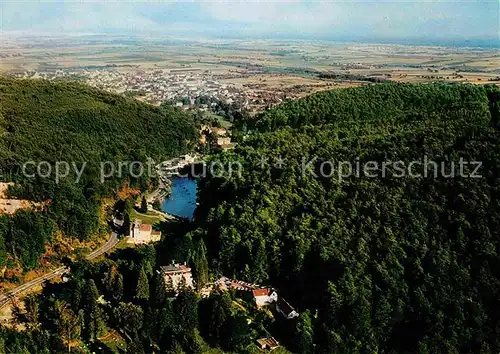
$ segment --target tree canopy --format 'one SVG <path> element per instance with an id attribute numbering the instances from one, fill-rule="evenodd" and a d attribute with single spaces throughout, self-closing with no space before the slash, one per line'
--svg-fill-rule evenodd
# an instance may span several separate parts
<path id="1" fill-rule="evenodd" d="M 147 167 L 148 158 L 157 162 L 188 152 L 197 138 L 197 129 L 193 116 L 169 106 L 155 107 L 131 99 L 97 90 L 81 84 L 70 82 L 55 83 L 42 80 L 21 80 L 0 78 L 0 155 L 1 181 L 16 182 L 16 186 L 8 191 L 13 197 L 25 199 L 45 205 L 39 212 L 23 211 L 12 217 L 0 215 L 0 266 L 5 265 L 7 256 L 20 263 L 25 270 L 35 267 L 40 256 L 55 232 L 60 231 L 65 235 L 85 240 L 102 231 L 101 202 L 103 197 L 111 196 L 126 180 L 130 186 L 146 189 L 155 183 Z M 58 162 L 68 163 L 70 170 L 66 177 L 56 178 L 55 167 Z M 42 176 L 51 168 L 52 174 L 42 178 L 36 169 L 42 162 Z M 133 161 L 142 162 L 144 170 L 142 174 L 138 164 L 132 165 Z M 104 168 L 107 178 L 101 178 L 101 172 Z M 119 162 L 126 163 L 120 168 Z M 65 171 L 61 164 L 61 173 Z"/>
<path id="2" fill-rule="evenodd" d="M 201 181 L 196 219 L 200 229 L 204 230 L 209 258 L 222 273 L 252 282 L 263 282 L 274 285 L 300 310 L 318 314 L 317 319 L 301 317 L 297 328 L 302 352 L 310 352 L 312 341 L 317 345 L 316 353 L 357 352 L 497 352 L 500 348 L 498 311 L 500 295 L 498 264 L 500 196 L 500 136 L 498 130 L 498 88 L 466 85 L 382 85 L 325 92 L 287 103 L 265 112 L 253 121 L 253 128 L 263 132 L 249 137 L 233 151 L 216 156 L 226 162 L 239 161 L 243 166 L 241 175 L 209 176 Z M 325 162 L 364 163 L 398 161 L 407 166 L 414 161 L 421 162 L 414 168 L 421 176 L 400 175 L 394 167 L 388 168 L 387 175 L 362 173 L 338 177 L 338 168 L 320 170 Z M 471 178 L 474 166 L 464 166 L 464 177 L 450 175 L 450 168 L 458 169 L 460 159 L 481 162 L 481 178 Z M 438 163 L 438 170 L 424 177 L 425 159 Z M 282 167 L 274 163 L 279 158 L 285 161 Z"/>
<path id="3" fill-rule="evenodd" d="M 252 353 L 252 340 L 267 335 L 268 327 L 279 333 L 279 342 L 296 353 L 498 353 L 500 349 L 500 275 L 499 271 L 500 209 L 500 89 L 494 86 L 385 84 L 320 93 L 270 109 L 247 123 L 250 132 L 234 150 L 222 152 L 212 157 L 223 163 L 240 162 L 242 174 L 208 175 L 199 181 L 198 206 L 194 220 L 164 225 L 164 238 L 158 246 L 119 250 L 100 262 L 72 262 L 70 282 L 46 287 L 38 299 L 38 317 L 31 297 L 26 307 L 29 332 L 21 333 L 1 329 L 0 346 L 33 353 L 65 351 L 71 338 L 81 337 L 86 345 L 108 330 L 117 332 L 125 339 L 129 352 L 204 353 L 212 347 L 235 353 Z M 265 312 L 237 303 L 234 293 L 215 290 L 203 300 L 193 289 L 184 289 L 174 297 L 159 268 L 173 259 L 188 261 L 197 283 L 208 284 L 215 274 L 273 287 L 301 314 L 294 320 L 268 318 Z M 387 169 L 370 173 L 366 169 L 348 174 L 334 162 L 358 166 L 374 163 Z M 17 233 L 5 239 L 22 242 Z M 0 230 L 10 230 L 9 224 L 0 224 Z M 393 163 L 400 161 L 404 172 Z M 407 171 L 413 165 L 413 176 Z"/>

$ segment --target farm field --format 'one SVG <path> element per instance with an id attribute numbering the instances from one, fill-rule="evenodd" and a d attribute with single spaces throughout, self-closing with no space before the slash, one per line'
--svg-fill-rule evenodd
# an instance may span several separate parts
<path id="1" fill-rule="evenodd" d="M 136 41 L 119 38 L 84 37 L 70 40 L 62 38 L 46 39 L 32 39 L 28 38 L 13 40 L 5 39 L 0 42 L 2 49 L 0 56 L 0 73 L 20 73 L 28 71 L 85 70 L 99 70 L 134 71 L 168 69 L 175 72 L 210 72 L 227 82 L 237 85 L 256 84 L 272 89 L 276 87 L 292 87 L 296 85 L 305 85 L 313 91 L 329 86 L 315 75 L 317 72 L 388 79 L 403 82 L 422 82 L 435 80 L 478 83 L 491 82 L 500 83 L 500 55 L 496 48 L 469 48 L 380 44 L 363 44 L 355 43 L 254 40 L 222 41 L 213 40 L 207 41 Z"/>

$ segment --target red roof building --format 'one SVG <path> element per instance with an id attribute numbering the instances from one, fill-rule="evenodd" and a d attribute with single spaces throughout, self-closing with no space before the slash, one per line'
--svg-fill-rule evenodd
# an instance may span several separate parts
<path id="1" fill-rule="evenodd" d="M 251 291 L 254 297 L 264 296 L 268 296 L 269 294 L 269 290 L 267 289 L 256 289 Z"/>
<path id="2" fill-rule="evenodd" d="M 260 307 L 268 305 L 273 302 L 277 301 L 278 297 L 276 291 L 275 291 L 271 289 L 254 289 L 253 291 L 252 289 L 252 294 L 257 307 Z"/>
<path id="3" fill-rule="evenodd" d="M 140 231 L 143 232 L 152 232 L 152 226 L 148 224 L 140 224 L 139 227 Z"/>

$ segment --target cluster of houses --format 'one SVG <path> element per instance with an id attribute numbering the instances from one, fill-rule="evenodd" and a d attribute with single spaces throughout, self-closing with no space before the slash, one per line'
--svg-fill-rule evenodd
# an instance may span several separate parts
<path id="1" fill-rule="evenodd" d="M 212 284 L 205 287 L 200 292 L 202 296 L 208 296 L 213 291 L 218 289 L 224 291 L 234 290 L 243 295 L 251 295 L 257 307 L 261 308 L 274 305 L 277 312 L 287 319 L 292 319 L 298 317 L 299 313 L 282 297 L 279 296 L 277 290 L 270 288 L 263 288 L 258 285 L 230 279 L 225 277 L 222 277 Z M 174 261 L 169 265 L 161 268 L 166 285 L 175 291 L 178 291 L 180 287 L 194 288 L 194 283 L 191 270 L 186 264 L 179 264 Z"/>
<path id="2" fill-rule="evenodd" d="M 258 285 L 230 279 L 225 277 L 222 277 L 215 282 L 215 288 L 225 291 L 232 289 L 243 294 L 247 293 L 252 295 L 253 300 L 257 307 L 260 308 L 275 305 L 276 311 L 286 318 L 291 319 L 298 317 L 299 313 L 282 297 L 279 296 L 276 289 L 268 288 L 264 288 Z"/>
<path id="3" fill-rule="evenodd" d="M 216 140 L 216 145 L 223 149 L 229 149 L 233 147 L 228 131 L 226 129 L 218 127 L 212 127 L 205 125 L 203 125 L 200 130 L 200 142 L 204 147 L 207 143 L 207 137 L 211 134 L 215 136 Z"/>
<path id="4" fill-rule="evenodd" d="M 264 288 L 256 284 L 249 283 L 231 279 L 226 277 L 222 277 L 212 284 L 205 286 L 200 292 L 203 297 L 209 296 L 212 291 L 216 290 L 227 291 L 234 290 L 243 295 L 251 295 L 255 304 L 259 308 L 264 308 L 270 306 L 275 308 L 277 313 L 281 314 L 286 319 L 294 319 L 300 315 L 284 298 L 279 296 L 277 290 L 272 288 Z M 169 290 L 173 290 L 177 292 L 182 288 L 189 288 L 194 289 L 194 283 L 191 270 L 186 264 L 180 264 L 174 261 L 169 265 L 160 268 L 164 278 L 165 285 Z M 256 343 L 261 350 L 273 350 L 279 347 L 279 343 L 274 337 L 266 337 L 257 340 Z"/>
<path id="5" fill-rule="evenodd" d="M 264 307 L 270 305 L 274 303 L 277 311 L 279 313 L 288 319 L 298 318 L 299 314 L 283 297 L 279 297 L 275 289 L 256 289 L 252 291 L 253 297 L 257 307 Z"/>

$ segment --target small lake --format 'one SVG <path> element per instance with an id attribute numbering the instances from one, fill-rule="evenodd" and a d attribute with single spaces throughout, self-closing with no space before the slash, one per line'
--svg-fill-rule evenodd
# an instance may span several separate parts
<path id="1" fill-rule="evenodd" d="M 170 196 L 163 201 L 161 210 L 166 213 L 177 216 L 191 219 L 193 217 L 196 206 L 197 188 L 197 180 L 186 177 L 171 177 L 171 187 Z"/>

